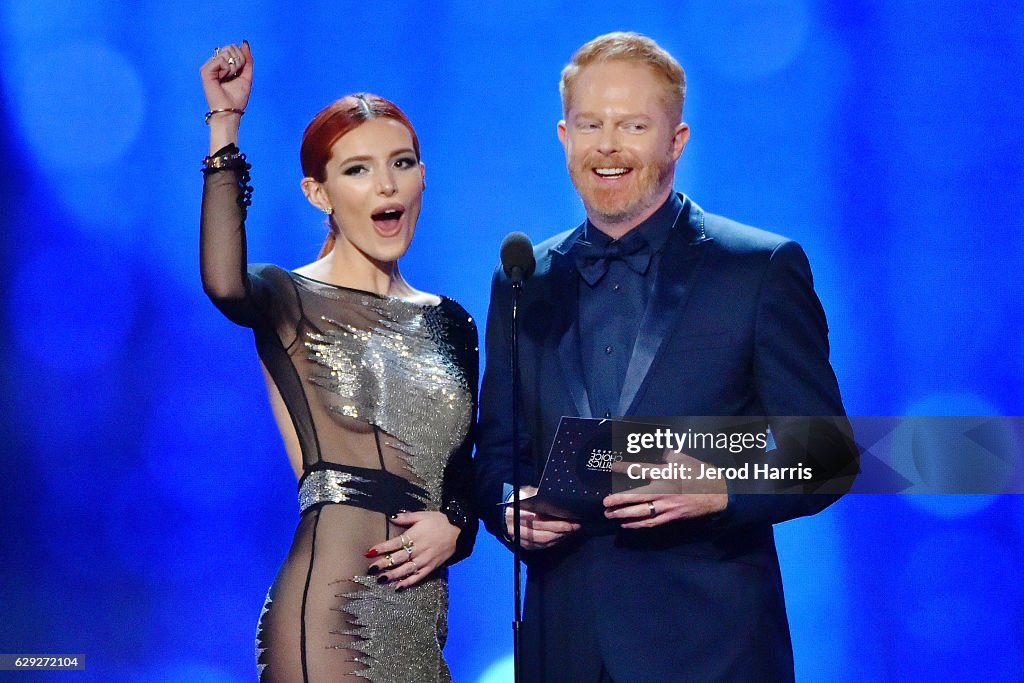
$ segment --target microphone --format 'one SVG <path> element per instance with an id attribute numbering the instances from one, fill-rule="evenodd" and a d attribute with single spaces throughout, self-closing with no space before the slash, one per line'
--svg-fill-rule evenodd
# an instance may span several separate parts
<path id="1" fill-rule="evenodd" d="M 513 283 L 520 283 L 534 272 L 536 263 L 531 242 L 526 234 L 517 231 L 508 234 L 501 243 L 500 256 L 503 270 Z"/>

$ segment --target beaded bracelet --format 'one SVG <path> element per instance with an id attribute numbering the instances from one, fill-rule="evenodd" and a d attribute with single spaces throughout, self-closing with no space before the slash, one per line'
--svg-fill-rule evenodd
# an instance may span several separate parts
<path id="1" fill-rule="evenodd" d="M 205 114 L 205 121 L 208 126 L 211 118 L 214 114 L 223 113 L 234 113 L 240 116 L 244 115 L 245 111 L 240 109 L 234 108 L 221 108 L 208 111 Z"/>
<path id="2" fill-rule="evenodd" d="M 461 530 L 469 526 L 471 519 L 468 511 L 464 505 L 458 500 L 453 499 L 445 504 L 440 510 L 448 519 L 451 524 L 457 527 Z"/>

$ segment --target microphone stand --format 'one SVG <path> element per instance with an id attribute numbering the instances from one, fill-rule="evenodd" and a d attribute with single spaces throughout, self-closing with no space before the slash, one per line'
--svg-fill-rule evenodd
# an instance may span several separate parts
<path id="1" fill-rule="evenodd" d="M 522 284 L 522 269 L 517 267 L 513 269 L 512 294 L 511 341 L 512 403 L 512 447 L 513 465 L 512 469 L 513 503 L 513 549 L 514 571 L 514 592 L 513 651 L 514 679 L 515 683 L 521 683 L 521 669 L 520 630 L 522 619 L 521 578 L 520 484 L 521 480 L 520 467 L 519 431 L 518 427 L 520 394 L 519 385 L 518 314 L 519 297 Z"/>
<path id="2" fill-rule="evenodd" d="M 512 290 L 511 328 L 510 348 L 511 354 L 512 426 L 512 483 L 513 529 L 511 534 L 514 566 L 514 587 L 513 658 L 515 683 L 520 683 L 522 679 L 520 630 L 522 622 L 521 573 L 521 498 L 520 494 L 521 478 L 521 458 L 519 438 L 520 384 L 518 330 L 518 310 L 523 280 L 534 272 L 536 264 L 533 248 L 527 236 L 520 232 L 513 232 L 506 236 L 501 247 L 502 268 L 511 282 Z"/>

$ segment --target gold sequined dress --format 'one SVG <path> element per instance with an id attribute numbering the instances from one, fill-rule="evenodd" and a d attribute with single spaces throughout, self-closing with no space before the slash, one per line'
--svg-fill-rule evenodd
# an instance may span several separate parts
<path id="1" fill-rule="evenodd" d="M 422 582 L 399 592 L 367 575 L 366 549 L 404 530 L 389 523 L 388 515 L 403 510 L 441 510 L 462 530 L 452 563 L 469 555 L 476 532 L 475 516 L 469 511 L 470 459 L 476 414 L 477 334 L 473 321 L 461 306 L 449 299 L 427 306 L 319 282 L 272 265 L 246 265 L 244 226 L 247 169 L 226 169 L 205 173 L 201 228 L 201 268 L 205 291 L 230 320 L 253 329 L 258 353 L 288 413 L 302 451 L 303 472 L 299 482 L 300 521 L 289 553 L 268 594 L 257 633 L 257 663 L 262 683 L 316 683 L 346 679 L 409 683 L 451 680 L 442 652 L 446 636 L 447 585 L 444 567 Z"/>

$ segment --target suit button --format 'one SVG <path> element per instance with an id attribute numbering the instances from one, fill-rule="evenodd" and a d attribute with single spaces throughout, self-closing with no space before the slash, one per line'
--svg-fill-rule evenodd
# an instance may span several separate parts
<path id="1" fill-rule="evenodd" d="M 619 283 L 615 283 L 612 288 L 614 292 L 615 291 L 619 291 L 621 289 L 621 285 Z"/>
<path id="2" fill-rule="evenodd" d="M 613 352 L 613 348 L 610 344 L 609 346 L 606 346 L 605 351 L 606 354 L 609 355 Z"/>
<path id="3" fill-rule="evenodd" d="M 606 410 L 604 414 L 604 418 L 610 418 L 611 416 L 611 412 L 610 410 Z"/>

